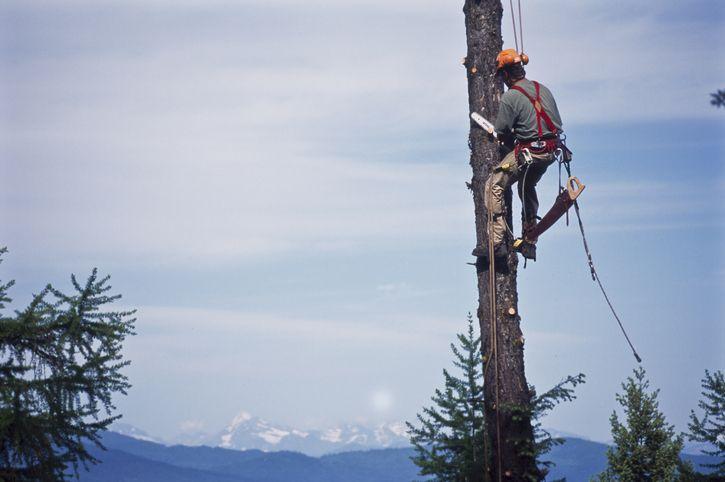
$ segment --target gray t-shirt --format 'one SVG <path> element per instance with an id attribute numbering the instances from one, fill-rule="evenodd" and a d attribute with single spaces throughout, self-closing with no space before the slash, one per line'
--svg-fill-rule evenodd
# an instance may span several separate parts
<path id="1" fill-rule="evenodd" d="M 495 124 L 496 131 L 501 134 L 508 135 L 513 131 L 516 138 L 520 141 L 530 141 L 538 138 L 538 131 L 536 117 L 536 112 L 532 103 L 525 95 L 514 89 L 508 89 L 501 98 L 498 114 Z M 562 131 L 562 121 L 554 98 L 549 89 L 540 83 L 541 104 L 544 110 L 550 117 L 557 130 Z M 535 84 L 527 79 L 523 79 L 514 84 L 523 88 L 532 98 L 536 98 Z M 541 122 L 542 132 L 545 137 L 552 134 L 542 117 Z"/>

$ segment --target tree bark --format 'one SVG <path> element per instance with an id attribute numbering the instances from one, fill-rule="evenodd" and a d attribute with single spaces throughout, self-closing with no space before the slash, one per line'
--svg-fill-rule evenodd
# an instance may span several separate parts
<path id="1" fill-rule="evenodd" d="M 489 276 L 487 267 L 477 266 L 477 280 L 479 295 L 478 317 L 482 336 L 484 358 L 484 381 L 485 413 L 490 460 L 489 475 L 492 481 L 538 480 L 540 476 L 532 450 L 534 438 L 530 417 L 527 412 L 530 402 L 530 394 L 524 371 L 523 340 L 518 312 L 517 273 L 518 260 L 516 253 L 510 253 L 504 265 L 496 267 L 495 282 L 496 317 L 490 317 Z M 495 57 L 502 48 L 501 25 L 503 9 L 500 0 L 465 0 L 464 10 L 467 41 L 467 56 L 464 62 L 467 72 L 470 112 L 478 112 L 491 121 L 495 120 L 503 88 L 502 82 L 496 78 Z M 487 215 L 484 202 L 484 183 L 502 157 L 498 145 L 490 140 L 483 130 L 472 124 L 469 135 L 470 159 L 473 175 L 470 186 L 474 198 L 476 235 L 479 244 L 487 245 Z M 492 326 L 497 326 L 497 359 L 492 356 Z M 511 226 L 511 189 L 506 194 L 509 226 Z M 496 370 L 496 361 L 498 365 L 498 381 Z"/>

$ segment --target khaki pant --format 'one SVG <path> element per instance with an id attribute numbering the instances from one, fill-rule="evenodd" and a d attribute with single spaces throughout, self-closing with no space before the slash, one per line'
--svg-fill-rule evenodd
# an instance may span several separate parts
<path id="1" fill-rule="evenodd" d="M 518 182 L 518 192 L 522 202 L 522 230 L 527 226 L 533 226 L 536 222 L 536 218 L 539 204 L 536 192 L 536 185 L 548 168 L 554 161 L 554 156 L 550 153 L 539 155 L 532 154 L 533 162 L 529 165 L 517 162 L 514 151 L 512 151 L 494 168 L 485 185 L 484 199 L 486 208 L 493 213 L 493 242 L 495 247 L 504 242 L 508 228 L 506 220 L 506 209 L 504 194 L 507 188 Z"/>

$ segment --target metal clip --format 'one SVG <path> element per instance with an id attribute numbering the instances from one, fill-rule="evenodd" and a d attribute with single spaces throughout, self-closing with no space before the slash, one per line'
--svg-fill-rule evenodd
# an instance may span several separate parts
<path id="1" fill-rule="evenodd" d="M 523 153 L 524 164 L 529 165 L 533 163 L 533 157 L 531 153 L 528 148 L 523 148 L 521 151 L 522 155 Z"/>

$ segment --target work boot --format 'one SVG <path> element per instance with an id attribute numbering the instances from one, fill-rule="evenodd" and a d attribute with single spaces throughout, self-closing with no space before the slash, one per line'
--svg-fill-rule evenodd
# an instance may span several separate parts
<path id="1" fill-rule="evenodd" d="M 494 248 L 494 270 L 497 272 L 507 272 L 507 262 L 508 248 L 506 243 L 504 242 Z M 488 250 L 487 246 L 477 246 L 472 253 L 472 255 L 477 257 L 475 265 L 478 273 L 489 271 L 490 264 L 490 260 L 488 256 Z"/>
<path id="2" fill-rule="evenodd" d="M 488 245 L 477 245 L 472 252 L 472 255 L 478 258 L 484 258 L 488 259 Z M 494 258 L 504 258 L 508 255 L 508 251 L 506 243 L 502 243 L 494 247 Z"/>
<path id="3" fill-rule="evenodd" d="M 530 259 L 536 262 L 536 246 L 534 243 L 522 238 L 520 238 L 515 241 L 513 246 L 515 251 L 520 253 L 525 259 Z"/>
<path id="4" fill-rule="evenodd" d="M 527 240 L 531 242 L 532 244 L 537 242 L 538 238 L 531 236 L 531 233 L 538 223 L 538 219 L 533 219 L 535 220 L 523 222 L 522 227 L 522 238 Z"/>

